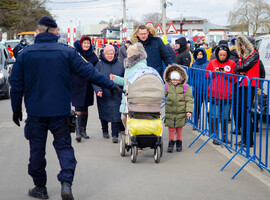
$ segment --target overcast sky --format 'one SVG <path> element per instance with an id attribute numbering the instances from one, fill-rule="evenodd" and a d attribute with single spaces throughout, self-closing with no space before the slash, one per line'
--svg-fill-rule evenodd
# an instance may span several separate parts
<path id="1" fill-rule="evenodd" d="M 107 20 L 111 17 L 122 18 L 123 14 L 123 9 L 122 7 L 124 1 L 120 0 L 54 0 L 50 0 L 46 5 L 47 7 L 55 17 L 59 27 L 64 31 L 67 27 L 70 20 L 78 22 L 82 24 L 98 24 L 102 20 Z M 179 17 L 181 13 L 184 16 L 195 16 L 207 19 L 212 23 L 219 25 L 226 25 L 228 17 L 229 11 L 233 10 L 237 4 L 237 0 L 168 0 L 173 4 L 172 6 L 168 5 L 167 10 L 167 17 L 173 19 Z M 157 12 L 161 12 L 161 0 L 126 0 L 127 16 L 129 18 L 141 19 L 144 14 Z"/>

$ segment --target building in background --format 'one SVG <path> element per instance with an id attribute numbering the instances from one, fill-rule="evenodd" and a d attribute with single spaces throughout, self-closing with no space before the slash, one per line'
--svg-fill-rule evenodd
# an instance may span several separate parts
<path id="1" fill-rule="evenodd" d="M 176 18 L 172 20 L 172 22 L 180 35 L 182 31 L 182 35 L 187 36 L 190 38 L 199 37 L 205 37 L 206 41 L 210 42 L 214 40 L 215 42 L 219 42 L 220 40 L 227 39 L 227 33 L 228 29 L 226 26 L 222 26 L 214 24 L 203 18 L 191 16 L 190 17 L 186 17 Z"/>

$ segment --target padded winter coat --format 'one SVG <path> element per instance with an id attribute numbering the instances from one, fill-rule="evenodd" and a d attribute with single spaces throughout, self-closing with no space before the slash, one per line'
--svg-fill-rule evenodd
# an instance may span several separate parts
<path id="1" fill-rule="evenodd" d="M 87 107 L 93 105 L 94 101 L 94 94 L 92 86 L 92 82 L 83 79 L 77 75 L 76 76 L 73 72 L 72 77 L 72 104 L 75 107 Z M 79 40 L 78 40 L 74 42 L 74 46 L 77 51 L 89 62 L 94 66 L 98 63 L 99 60 L 93 50 L 93 46 L 91 44 L 89 50 L 85 51 L 82 48 L 79 43 Z"/>
<path id="2" fill-rule="evenodd" d="M 96 93 L 100 91 L 104 92 L 102 97 L 97 97 L 97 103 L 99 115 L 99 119 L 109 122 L 121 122 L 121 115 L 119 111 L 119 109 L 121 102 L 121 96 L 118 95 L 116 91 L 114 91 L 114 95 L 112 95 L 110 90 L 108 89 L 93 85 L 93 87 Z M 112 61 L 108 61 L 104 56 L 103 54 L 103 50 L 101 50 L 101 54 L 100 55 L 101 61 L 96 65 L 96 69 L 107 77 L 111 74 L 118 75 L 119 77 L 123 77 L 124 75 L 124 70 L 123 63 L 119 61 L 118 60 L 116 56 L 115 57 Z"/>
<path id="3" fill-rule="evenodd" d="M 187 116 L 186 116 L 188 112 L 192 113 L 193 112 L 194 104 L 194 100 L 193 100 L 191 87 L 188 84 L 184 95 L 183 85 L 186 84 L 188 77 L 184 69 L 181 67 L 177 65 L 172 65 L 167 68 L 166 69 L 164 73 L 164 80 L 167 85 L 168 83 L 168 92 L 165 88 L 165 95 L 167 96 L 166 100 L 165 111 L 165 126 L 168 127 L 183 127 L 185 124 L 187 120 Z M 176 85 L 176 86 L 172 84 L 170 78 L 170 74 L 174 71 L 178 71 L 180 74 L 180 83 Z"/>
<path id="4" fill-rule="evenodd" d="M 220 45 L 215 52 L 217 59 L 211 60 L 208 65 L 206 69 L 212 72 L 214 72 L 216 67 L 217 68 L 223 68 L 223 74 L 213 73 L 212 86 L 212 91 L 210 91 L 211 84 L 210 86 L 209 84 L 208 91 L 208 97 L 212 96 L 214 98 L 219 99 L 217 98 L 224 99 L 232 99 L 232 91 L 233 77 L 224 74 L 225 73 L 231 74 L 235 74 L 234 72 L 234 68 L 236 65 L 234 61 L 230 60 L 229 61 L 230 55 L 230 51 L 228 47 L 224 45 Z M 218 55 L 219 52 L 221 48 L 226 50 L 227 52 L 227 57 L 224 61 L 220 61 Z"/>

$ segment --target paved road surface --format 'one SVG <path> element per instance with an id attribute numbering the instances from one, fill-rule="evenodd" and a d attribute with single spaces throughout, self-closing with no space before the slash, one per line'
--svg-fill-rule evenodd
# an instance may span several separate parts
<path id="1" fill-rule="evenodd" d="M 234 181 L 229 178 L 240 168 L 237 164 L 233 162 L 222 172 L 218 170 L 227 162 L 228 158 L 211 144 L 206 145 L 204 149 L 196 155 L 194 152 L 203 142 L 201 139 L 190 148 L 186 148 L 196 136 L 196 133 L 192 131 L 191 127 L 185 126 L 183 133 L 183 144 L 184 148 L 182 152 L 169 153 L 165 152 L 159 164 L 154 164 L 153 154 L 153 150 L 149 150 L 140 152 L 135 164 L 131 163 L 129 156 L 121 157 L 119 153 L 119 144 L 112 144 L 111 139 L 107 140 L 102 138 L 100 124 L 98 119 L 96 106 L 89 108 L 90 115 L 87 130 L 90 136 L 90 140 L 84 140 L 80 143 L 75 142 L 75 135 L 73 134 L 73 145 L 75 150 L 78 163 L 73 186 L 73 193 L 76 200 L 157 200 L 180 199 L 185 200 L 189 199 L 194 200 L 225 200 L 229 199 L 234 200 L 265 200 L 270 199 L 270 187 L 265 184 L 245 170 L 238 175 Z M 24 139 L 23 126 L 17 127 L 11 122 L 11 109 L 9 100 L 0 100 L 0 108 L 1 112 L 0 119 L 0 200 L 32 200 L 27 194 L 28 189 L 33 186 L 32 180 L 27 173 L 27 167 L 29 155 L 28 141 Z M 59 164 L 54 150 L 52 144 L 52 135 L 49 134 L 47 146 L 47 154 L 48 192 L 51 200 L 56 200 L 60 199 L 60 185 L 56 177 L 59 170 Z M 267 183 L 270 179 L 268 172 L 261 172 L 256 168 L 251 167 L 251 172 L 258 175 Z M 167 137 L 167 128 L 163 133 L 165 150 L 166 150 L 168 140 Z M 220 151 L 228 154 L 226 150 L 219 147 Z"/>

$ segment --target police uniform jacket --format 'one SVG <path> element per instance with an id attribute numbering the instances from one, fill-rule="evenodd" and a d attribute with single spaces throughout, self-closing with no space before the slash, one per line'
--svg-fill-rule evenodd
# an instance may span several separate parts
<path id="1" fill-rule="evenodd" d="M 41 33 L 36 36 L 35 43 L 22 51 L 18 56 L 10 77 L 11 93 L 11 101 L 13 112 L 20 112 L 22 99 L 24 95 L 25 106 L 27 113 L 31 116 L 48 117 L 68 115 L 70 111 L 71 93 L 71 74 L 72 72 L 89 81 L 91 81 L 97 85 L 111 89 L 114 89 L 114 83 L 95 69 L 93 65 L 84 60 L 75 49 L 61 44 L 57 42 L 57 36 L 51 33 Z"/>

